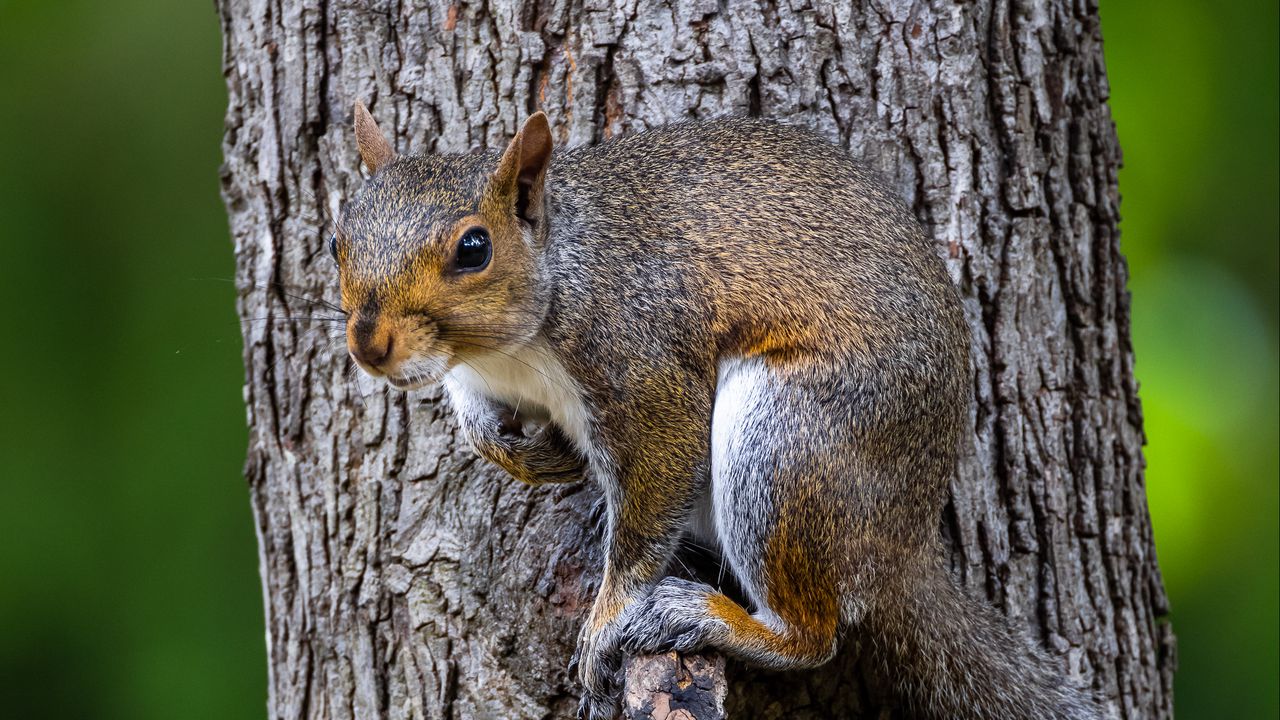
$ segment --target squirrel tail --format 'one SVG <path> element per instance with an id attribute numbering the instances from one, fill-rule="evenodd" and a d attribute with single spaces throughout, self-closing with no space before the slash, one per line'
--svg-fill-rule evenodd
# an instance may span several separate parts
<path id="1" fill-rule="evenodd" d="M 1101 710 L 1085 691 L 1072 686 L 1048 658 L 1023 637 L 1011 630 L 990 606 L 966 595 L 939 564 L 922 569 L 924 580 L 896 583 L 903 592 L 886 596 L 867 614 L 867 653 L 877 672 L 911 703 L 913 714 L 924 717 L 1005 720 L 1025 719 L 1092 720 L 1102 717 Z"/>

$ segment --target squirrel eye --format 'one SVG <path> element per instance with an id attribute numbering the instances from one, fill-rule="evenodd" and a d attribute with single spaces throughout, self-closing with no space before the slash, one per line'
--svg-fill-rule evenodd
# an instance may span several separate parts
<path id="1" fill-rule="evenodd" d="M 481 228 L 472 228 L 466 232 L 458 242 L 455 267 L 460 271 L 476 271 L 484 269 L 488 264 L 492 255 L 492 249 L 490 239 L 487 232 Z"/>
<path id="2" fill-rule="evenodd" d="M 327 243 L 328 252 L 336 263 L 338 261 L 336 239 L 336 233 L 330 236 Z"/>

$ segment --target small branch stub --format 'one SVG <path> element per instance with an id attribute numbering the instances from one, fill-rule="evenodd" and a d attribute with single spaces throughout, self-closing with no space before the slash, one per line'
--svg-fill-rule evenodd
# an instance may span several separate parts
<path id="1" fill-rule="evenodd" d="M 663 655 L 651 655 L 627 658 L 624 667 L 623 720 L 725 720 L 724 701 L 727 690 L 724 657 L 718 654 L 680 655 L 674 651 Z"/>

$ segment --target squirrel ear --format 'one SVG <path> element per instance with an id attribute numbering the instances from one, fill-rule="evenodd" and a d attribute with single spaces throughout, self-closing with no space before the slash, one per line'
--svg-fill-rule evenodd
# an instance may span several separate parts
<path id="1" fill-rule="evenodd" d="M 371 174 L 395 159 L 396 155 L 393 149 L 367 108 L 362 101 L 356 100 L 354 110 L 354 126 L 359 152 L 364 163 Z"/>
<path id="2" fill-rule="evenodd" d="M 552 150 L 552 139 L 546 115 L 540 111 L 528 118 L 519 133 L 513 138 L 499 163 L 495 178 L 504 193 L 512 193 L 516 214 L 531 224 L 536 225 L 543 213 L 543 185 Z"/>

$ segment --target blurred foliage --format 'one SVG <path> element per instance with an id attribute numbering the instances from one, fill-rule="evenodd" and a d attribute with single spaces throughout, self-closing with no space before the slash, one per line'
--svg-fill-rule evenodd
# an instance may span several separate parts
<path id="1" fill-rule="evenodd" d="M 225 96 L 221 74 L 219 24 L 211 2 L 0 0 L 0 136 L 6 140 L 0 171 L 0 227 L 6 253 L 0 265 L 0 296 L 7 311 L 0 403 L 0 691 L 3 718 L 218 719 L 263 717 L 266 694 L 264 632 L 253 523 L 242 468 L 246 441 L 239 328 L 234 309 L 233 260 L 218 176 Z"/>
<path id="2" fill-rule="evenodd" d="M 224 101 L 218 20 L 208 2 L 0 0 L 0 133 L 7 141 L 0 177 L 0 226 L 6 249 L 0 280 L 10 337 L 0 361 L 7 381 L 0 388 L 0 681 L 7 718 L 259 718 L 264 711 L 266 667 L 253 525 L 241 469 L 245 440 L 238 327 L 234 312 L 233 259 L 217 182 Z M 1122 242 L 1132 271 L 1134 339 L 1149 441 L 1148 493 L 1180 648 L 1176 704 L 1182 717 L 1276 717 L 1280 583 L 1277 301 L 1278 236 L 1277 7 L 1273 1 L 1131 0 L 1102 7 L 1114 113 L 1124 150 Z"/>
<path id="3" fill-rule="evenodd" d="M 1280 148 L 1278 14 L 1276 1 L 1131 0 L 1101 4 L 1102 20 L 1113 111 L 1126 161 L 1120 175 L 1122 248 L 1130 264 L 1134 345 L 1145 418 L 1148 495 L 1160 563 L 1172 605 L 1172 622 L 1178 638 L 1179 671 L 1175 678 L 1175 708 L 1182 718 L 1259 718 L 1280 716 L 1280 621 L 1280 426 L 1277 322 L 1280 255 Z"/>

